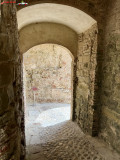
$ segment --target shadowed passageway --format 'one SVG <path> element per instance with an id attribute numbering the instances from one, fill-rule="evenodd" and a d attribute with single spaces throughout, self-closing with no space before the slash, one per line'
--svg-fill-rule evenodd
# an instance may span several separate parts
<path id="1" fill-rule="evenodd" d="M 117 155 L 108 149 L 106 149 L 106 146 L 102 143 L 97 140 L 98 139 L 93 139 L 83 134 L 83 133 L 76 123 L 73 122 L 69 120 L 70 118 L 70 106 L 69 104 L 51 103 L 44 103 L 42 104 L 37 104 L 34 106 L 30 105 L 26 106 L 25 110 L 26 114 L 26 132 L 27 148 L 28 160 L 114 160 L 119 160 L 120 157 L 117 157 Z"/>
<path id="2" fill-rule="evenodd" d="M 22 0 L 17 0 L 15 4 L 9 0 L 0 5 L 0 160 L 120 160 L 120 0 L 25 0 L 19 6 L 18 4 Z M 33 51 L 35 46 L 51 44 L 50 51 L 46 46 L 44 54 L 40 49 L 40 56 L 38 50 Z M 61 56 L 65 47 L 68 51 L 72 62 L 67 65 L 68 59 L 66 55 Z M 30 51 L 31 55 L 26 57 L 26 69 L 24 63 L 24 55 Z M 24 76 L 26 78 L 27 86 L 24 82 Z M 34 102 L 37 105 L 31 106 Z M 63 49 L 58 49 L 61 45 Z M 33 60 L 36 56 L 36 61 Z M 30 57 L 30 61 L 27 60 Z M 24 75 L 25 70 L 26 76 Z"/>

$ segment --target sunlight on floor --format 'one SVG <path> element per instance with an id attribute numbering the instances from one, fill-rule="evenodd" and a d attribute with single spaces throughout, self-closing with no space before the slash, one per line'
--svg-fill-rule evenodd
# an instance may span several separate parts
<path id="1" fill-rule="evenodd" d="M 52 126 L 65 121 L 70 119 L 70 107 L 61 107 L 63 108 L 58 108 L 50 109 L 41 113 L 42 114 L 38 114 L 40 115 L 35 119 L 35 123 L 41 123 L 42 128 L 43 127 Z"/>
<path id="2" fill-rule="evenodd" d="M 26 141 L 27 145 L 34 144 L 40 144 L 38 143 L 42 142 L 43 135 L 46 134 L 47 130 L 46 128 L 49 128 L 56 125 L 60 124 L 69 120 L 70 120 L 70 113 L 71 107 L 70 109 L 70 104 L 52 103 L 44 103 L 42 104 L 36 104 L 35 106 L 31 105 L 26 105 L 25 112 L 25 125 Z"/>

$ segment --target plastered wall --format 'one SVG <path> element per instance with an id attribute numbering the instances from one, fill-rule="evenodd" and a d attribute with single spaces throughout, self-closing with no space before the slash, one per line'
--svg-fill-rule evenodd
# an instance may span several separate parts
<path id="1" fill-rule="evenodd" d="M 72 59 L 70 54 L 69 53 L 70 51 L 63 47 L 58 45 L 50 44 L 42 44 L 44 45 L 39 45 L 32 48 L 25 53 L 23 54 L 24 72 L 24 82 L 26 97 L 26 103 L 34 103 L 34 93 L 35 95 L 35 102 L 38 103 L 50 102 L 67 103 L 71 103 L 72 86 L 72 72 L 71 74 L 72 66 Z M 31 90 L 34 86 L 38 89 L 35 91 Z"/>
<path id="2" fill-rule="evenodd" d="M 56 23 L 44 22 L 42 23 L 34 23 L 26 26 L 22 28 L 19 32 L 20 38 L 19 36 L 19 41 L 20 51 L 22 54 L 26 52 L 26 51 L 34 46 L 41 44 L 49 43 L 53 43 L 56 44 L 61 45 L 69 49 L 73 55 L 74 56 L 78 55 L 77 54 L 77 43 L 78 37 L 75 31 L 74 31 L 70 28 L 64 25 Z"/>

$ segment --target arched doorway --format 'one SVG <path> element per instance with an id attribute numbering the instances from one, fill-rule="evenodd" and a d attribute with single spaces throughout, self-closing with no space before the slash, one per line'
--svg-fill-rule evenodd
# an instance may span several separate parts
<path id="1" fill-rule="evenodd" d="M 7 6 L 1 4 L 1 13 L 2 11 L 1 18 L 1 31 L 0 35 L 2 36 L 2 49 L 0 48 L 2 52 L 1 57 L 1 95 L 2 95 L 0 99 L 2 107 L 1 114 L 2 129 L 2 133 L 3 137 L 1 147 L 2 145 L 1 153 L 2 153 L 0 157 L 8 159 L 24 159 L 24 152 L 23 154 L 24 146 L 24 135 L 23 137 L 24 129 L 24 121 L 23 116 L 24 114 L 22 108 L 22 99 L 21 84 L 22 84 L 20 76 L 21 76 L 20 60 L 19 58 L 18 39 L 16 23 L 16 9 L 15 5 Z M 101 87 L 102 85 L 102 90 L 105 86 L 101 84 L 101 80 L 107 82 L 106 76 L 109 74 L 101 74 L 102 70 L 100 69 L 106 67 L 106 64 L 109 57 L 106 56 L 108 51 L 112 52 L 109 44 L 111 44 L 111 37 L 113 37 L 113 28 L 116 28 L 117 32 L 119 28 L 114 27 L 116 23 L 111 27 L 110 23 L 112 22 L 111 18 L 108 18 L 108 22 L 106 16 L 104 21 L 103 19 L 106 12 L 108 16 L 111 15 L 111 7 L 110 9 L 111 4 L 109 5 L 104 1 L 96 1 L 98 2 L 92 0 L 86 1 L 81 0 L 77 1 L 60 0 L 54 0 L 51 2 L 57 3 L 61 3 L 73 6 L 78 8 L 84 11 L 93 17 L 98 21 L 99 28 L 98 57 L 98 67 L 97 76 L 96 80 L 97 80 L 95 91 L 96 90 L 95 102 L 93 104 L 90 100 L 91 104 L 90 108 L 97 109 L 102 107 L 103 102 L 99 103 L 99 98 L 101 98 Z M 104 126 L 104 130 L 106 130 L 106 125 L 109 129 L 108 121 L 115 119 L 112 115 L 110 109 L 105 109 L 103 113 L 103 118 L 105 115 L 106 122 L 101 122 Z M 111 134 L 109 134 L 109 138 L 106 139 L 104 132 L 102 136 L 107 140 L 113 137 L 117 139 L 115 132 L 114 128 L 111 129 Z M 116 10 L 118 3 L 115 2 L 113 6 L 112 11 Z M 115 148 L 119 148 L 119 144 L 114 143 Z M 85 125 L 87 129 L 89 125 L 86 122 L 83 126 L 83 129 Z M 96 121 L 98 113 L 94 117 L 93 121 Z M 30 4 L 42 2 L 37 0 Z M 109 63 L 107 66 L 108 70 L 111 62 L 111 58 Z M 104 58 L 105 54 L 105 59 L 103 64 L 100 63 Z M 106 20 L 106 26 L 104 30 L 104 23 Z M 82 41 L 82 36 L 81 34 L 79 41 Z M 81 115 L 77 113 L 77 117 L 81 117 Z M 104 95 L 108 96 L 105 90 Z M 109 143 L 113 144 L 113 140 L 112 142 L 108 140 Z M 91 47 L 91 52 L 93 49 L 93 44 Z M 119 49 L 118 44 L 115 49 Z M 107 102 L 112 97 L 107 98 Z M 105 45 L 103 44 L 105 36 Z M 86 111 L 90 110 L 88 106 Z M 117 15 L 113 12 L 114 17 Z M 78 81 L 77 76 L 76 80 L 76 84 Z M 110 85 L 111 83 L 111 79 L 109 79 Z M 88 119 L 88 115 L 86 115 L 86 119 Z M 104 48 L 102 47 L 106 45 L 107 47 Z M 111 75 L 111 70 L 108 71 Z M 43 1 L 47 3 L 47 0 Z M 85 66 L 89 66 L 86 63 Z M 111 105 L 110 103 L 110 107 L 114 107 Z M 109 111 L 111 114 L 108 115 Z M 99 76 L 101 78 L 99 81 Z M 88 100 L 91 98 L 89 96 Z M 91 113 L 91 117 L 93 117 L 92 114 Z M 110 131 L 108 130 L 107 134 Z M 93 39 L 91 42 L 93 43 Z M 114 74 L 111 76 L 115 76 Z M 113 117 L 113 119 L 110 118 Z M 5 68 L 5 73 L 4 71 Z M 94 82 L 94 77 L 93 80 Z M 86 101 L 81 101 L 84 102 Z M 83 107 L 84 109 L 84 104 Z M 93 113 L 95 112 L 90 112 Z M 113 123 L 112 124 L 114 127 Z"/>
<path id="2" fill-rule="evenodd" d="M 59 45 L 53 44 L 43 44 L 31 48 L 27 52 L 23 54 L 23 74 L 25 105 L 25 123 L 26 141 L 27 147 L 30 145 L 35 145 L 41 143 L 43 138 L 44 132 L 48 127 L 56 125 L 68 120 L 72 119 L 73 109 L 73 65 L 74 59 L 72 55 L 68 49 Z"/>
<path id="3" fill-rule="evenodd" d="M 73 109 L 72 120 L 76 121 L 83 131 L 88 133 L 92 135 L 96 134 L 98 130 L 97 125 L 98 121 L 94 115 L 94 96 L 95 74 L 96 64 L 97 42 L 97 25 L 95 20 L 83 12 L 79 10 L 69 6 L 60 5 L 56 4 L 48 4 L 40 4 L 27 7 L 18 11 L 18 26 L 20 30 L 19 33 L 20 34 L 19 43 L 21 54 L 22 54 L 32 47 L 36 45 L 47 43 L 52 43 L 62 45 L 70 50 L 74 57 L 73 83 Z M 45 9 L 50 5 L 51 13 L 53 14 L 49 14 L 49 12 Z M 57 7 L 58 11 L 56 18 L 53 13 Z M 34 19 L 27 16 L 28 15 L 33 14 L 34 15 L 30 16 L 35 18 Z M 23 21 L 23 13 L 26 17 Z M 39 16 L 44 13 L 45 17 Z M 36 12 L 32 13 L 32 8 Z M 72 11 L 71 17 L 69 16 Z"/>

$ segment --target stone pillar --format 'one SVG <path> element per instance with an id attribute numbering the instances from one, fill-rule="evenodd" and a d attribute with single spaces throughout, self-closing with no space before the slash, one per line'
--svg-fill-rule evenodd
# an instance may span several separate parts
<path id="1" fill-rule="evenodd" d="M 95 76 L 96 61 L 97 49 L 97 24 L 95 24 L 88 30 L 82 34 L 79 35 L 78 42 L 78 50 L 77 59 L 76 78 L 77 76 L 76 90 L 75 104 L 76 104 L 75 113 L 75 118 L 77 122 L 80 127 L 84 132 L 89 134 L 92 135 L 93 123 L 93 117 L 94 111 L 93 107 L 94 103 L 94 94 Z"/>
<path id="2" fill-rule="evenodd" d="M 1 7 L 1 20 L 0 41 L 0 159 L 3 160 L 24 160 L 24 153 L 25 155 L 24 148 L 25 145 L 24 140 L 24 120 L 22 100 L 22 91 L 21 70 L 21 63 L 18 45 L 18 33 L 17 29 L 16 10 L 16 4 L 3 4 Z"/>

